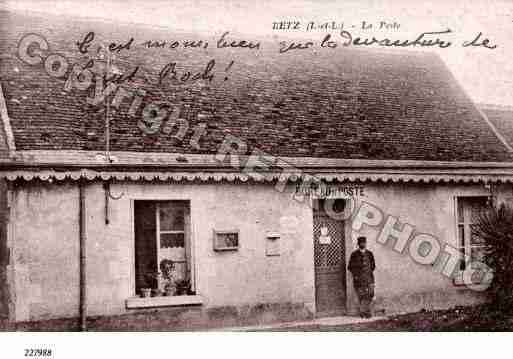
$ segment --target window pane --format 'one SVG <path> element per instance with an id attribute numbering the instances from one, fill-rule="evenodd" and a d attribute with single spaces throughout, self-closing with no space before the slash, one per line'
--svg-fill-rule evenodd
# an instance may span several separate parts
<path id="1" fill-rule="evenodd" d="M 463 221 L 464 223 L 464 199 L 462 198 L 458 198 L 457 201 L 457 214 L 458 222 L 462 223 Z"/>
<path id="2" fill-rule="evenodd" d="M 485 244 L 484 239 L 477 235 L 475 228 L 473 225 L 470 225 L 471 231 L 471 245 L 481 245 Z"/>
<path id="3" fill-rule="evenodd" d="M 158 272 L 156 236 L 156 204 L 153 202 L 136 200 L 134 203 L 135 255 L 136 292 L 140 293 L 141 288 L 157 288 L 157 283 L 151 274 Z"/>
<path id="4" fill-rule="evenodd" d="M 477 199 L 474 201 L 472 201 L 470 209 L 471 213 L 471 222 L 474 223 L 479 219 L 480 213 L 484 210 L 486 205 L 486 201 L 482 199 L 477 200 Z"/>
<path id="5" fill-rule="evenodd" d="M 465 247 L 464 227 L 464 226 L 465 225 L 458 225 L 458 240 L 459 246 L 464 247 Z"/>
<path id="6" fill-rule="evenodd" d="M 185 242 L 184 239 L 184 233 L 165 233 L 160 235 L 160 247 L 162 248 L 183 247 Z"/>
<path id="7" fill-rule="evenodd" d="M 460 248 L 460 270 L 462 271 L 466 269 L 465 256 L 465 248 Z"/>
<path id="8" fill-rule="evenodd" d="M 184 223 L 185 211 L 184 207 L 179 205 L 168 203 L 160 203 L 160 231 L 167 231 L 171 230 L 182 231 L 184 230 Z"/>

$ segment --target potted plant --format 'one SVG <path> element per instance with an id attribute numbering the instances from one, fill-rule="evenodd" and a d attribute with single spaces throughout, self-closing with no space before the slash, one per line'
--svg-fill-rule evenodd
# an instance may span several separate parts
<path id="1" fill-rule="evenodd" d="M 150 272 L 146 273 L 146 282 L 151 284 L 148 287 L 143 289 L 149 289 L 150 293 L 151 294 L 147 296 L 154 296 L 152 297 L 161 296 L 162 294 L 162 287 L 160 283 L 162 282 L 162 274 L 159 272 Z M 145 293 L 147 292 L 146 290 Z"/>
<path id="2" fill-rule="evenodd" d="M 141 297 L 143 298 L 147 298 L 151 296 L 151 293 L 152 289 L 150 288 L 141 288 Z"/>
<path id="3" fill-rule="evenodd" d="M 176 294 L 179 295 L 187 295 L 190 291 L 190 286 L 191 288 L 190 281 L 186 279 L 183 279 L 176 282 Z"/>
<path id="4" fill-rule="evenodd" d="M 196 291 L 194 289 L 193 291 L 190 285 L 189 288 L 187 292 L 187 295 L 196 295 Z"/>
<path id="5" fill-rule="evenodd" d="M 164 295 L 169 296 L 174 296 L 176 293 L 176 286 L 173 284 L 175 283 L 167 283 L 164 288 Z"/>
<path id="6" fill-rule="evenodd" d="M 175 266 L 175 264 L 172 260 L 168 259 L 163 259 L 160 263 L 160 268 L 162 275 L 162 280 L 164 292 L 166 296 L 171 296 L 175 295 L 176 291 L 176 287 L 173 274 Z"/>
<path id="7" fill-rule="evenodd" d="M 142 298 L 147 298 L 152 296 L 152 288 L 155 288 L 155 279 L 156 277 L 154 272 L 149 272 L 144 274 L 144 283 L 143 285 L 140 289 L 140 294 Z"/>

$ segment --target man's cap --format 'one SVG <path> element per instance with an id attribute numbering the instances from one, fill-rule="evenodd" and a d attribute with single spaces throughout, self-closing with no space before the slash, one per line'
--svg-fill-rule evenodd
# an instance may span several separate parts
<path id="1" fill-rule="evenodd" d="M 366 240 L 366 237 L 361 236 L 357 238 L 357 243 L 366 242 L 367 238 Z"/>

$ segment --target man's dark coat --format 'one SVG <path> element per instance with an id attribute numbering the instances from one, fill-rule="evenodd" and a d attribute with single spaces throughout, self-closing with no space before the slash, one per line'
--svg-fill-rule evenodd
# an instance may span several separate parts
<path id="1" fill-rule="evenodd" d="M 351 254 L 348 269 L 352 273 L 353 277 L 353 282 L 355 287 L 361 287 L 369 285 L 374 283 L 374 276 L 373 272 L 375 269 L 375 262 L 374 257 L 371 251 L 365 250 L 362 254 L 362 251 L 358 249 Z"/>

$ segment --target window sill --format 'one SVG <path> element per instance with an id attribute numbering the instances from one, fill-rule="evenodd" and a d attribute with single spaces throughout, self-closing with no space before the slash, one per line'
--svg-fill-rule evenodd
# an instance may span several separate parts
<path id="1" fill-rule="evenodd" d="M 469 288 L 465 282 L 464 281 L 464 274 L 469 276 L 473 273 L 469 273 L 471 274 L 461 271 L 460 270 L 453 278 L 453 284 L 455 287 L 462 288 Z M 475 285 L 479 285 L 485 282 L 476 282 L 472 284 Z"/>
<path id="2" fill-rule="evenodd" d="M 197 305 L 201 305 L 203 301 L 202 297 L 198 295 L 182 295 L 178 296 L 164 296 L 143 298 L 139 297 L 134 297 L 126 299 L 126 306 L 128 309 L 139 308 L 163 307 L 172 306 Z"/>
<path id="3" fill-rule="evenodd" d="M 465 285 L 465 283 L 463 281 L 463 274 L 462 272 L 458 272 L 453 278 L 453 282 L 454 286 L 459 287 L 464 287 Z"/>

